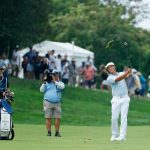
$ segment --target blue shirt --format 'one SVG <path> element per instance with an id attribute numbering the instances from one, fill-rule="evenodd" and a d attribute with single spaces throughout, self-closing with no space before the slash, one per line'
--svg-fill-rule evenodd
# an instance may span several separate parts
<path id="1" fill-rule="evenodd" d="M 0 78 L 0 99 L 4 98 L 3 97 L 2 93 L 3 95 L 3 92 L 5 92 L 9 85 L 8 86 L 8 81 L 6 77 L 2 76 Z"/>
<path id="2" fill-rule="evenodd" d="M 112 95 L 115 96 L 121 96 L 128 95 L 128 91 L 126 83 L 124 79 L 120 81 L 115 81 L 115 79 L 119 76 L 123 74 L 123 72 L 121 72 L 114 74 L 110 74 L 107 79 L 108 84 L 111 86 L 112 90 Z"/>
<path id="3" fill-rule="evenodd" d="M 43 91 L 44 93 L 44 100 L 46 100 L 52 103 L 59 103 L 61 100 L 62 94 L 62 90 L 64 87 L 64 83 L 60 81 L 56 83 L 50 82 L 51 83 L 46 82 L 44 85 L 43 83 L 40 89 L 42 93 Z M 62 86 L 62 87 L 58 85 L 61 84 Z"/>
<path id="4" fill-rule="evenodd" d="M 0 81 L 0 91 L 5 91 L 6 90 L 8 86 L 8 82 L 6 77 L 2 76 L 3 77 L 0 77 L 1 78 Z"/>

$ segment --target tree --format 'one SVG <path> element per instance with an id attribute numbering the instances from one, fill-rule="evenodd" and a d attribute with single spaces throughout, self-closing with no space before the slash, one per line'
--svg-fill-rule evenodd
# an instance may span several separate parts
<path id="1" fill-rule="evenodd" d="M 130 52 L 131 62 L 133 66 L 138 69 L 142 70 L 143 65 L 143 61 L 145 57 L 145 53 L 143 50 L 144 46 L 142 46 L 143 38 L 148 38 L 147 33 L 143 33 L 142 29 L 136 28 L 131 23 L 131 18 L 129 19 L 124 19 L 121 17 L 124 13 L 125 6 L 118 5 L 118 3 L 114 3 L 110 5 L 104 5 L 98 1 L 94 1 L 94 3 L 88 1 L 87 3 L 80 2 L 76 3 L 67 4 L 67 8 L 68 9 L 64 8 L 65 12 L 59 11 L 59 15 L 54 13 L 52 13 L 50 20 L 51 34 L 49 38 L 55 41 L 61 41 L 66 42 L 70 41 L 75 41 L 76 44 L 82 47 L 89 49 L 95 53 L 95 62 L 96 66 L 103 63 L 105 64 L 109 61 L 113 61 L 117 64 L 119 69 L 122 69 L 124 65 L 128 65 L 128 53 L 127 48 L 122 44 L 127 41 L 130 47 Z M 111 39 L 115 41 L 112 47 L 108 49 L 105 48 L 107 44 Z M 141 38 L 141 34 L 144 36 Z M 65 6 L 65 3 L 62 4 Z M 61 1 L 60 4 L 61 6 Z"/>
<path id="2" fill-rule="evenodd" d="M 136 25 L 137 24 L 141 21 L 146 18 L 148 18 L 150 12 L 149 10 L 149 6 L 148 8 L 147 2 L 146 2 L 143 0 L 99 0 L 103 3 L 107 5 L 113 5 L 115 4 L 124 6 L 124 15 L 123 13 L 122 18 L 130 20 L 132 24 Z"/>
<path id="3" fill-rule="evenodd" d="M 20 44 L 21 46 L 30 45 L 36 42 L 46 38 L 48 30 L 48 19 L 50 11 L 51 1 L 43 0 L 27 0 L 23 1 L 17 0 L 8 0 L 10 1 L 1 0 L 0 3 L 0 50 L 10 52 L 12 49 L 16 44 Z"/>

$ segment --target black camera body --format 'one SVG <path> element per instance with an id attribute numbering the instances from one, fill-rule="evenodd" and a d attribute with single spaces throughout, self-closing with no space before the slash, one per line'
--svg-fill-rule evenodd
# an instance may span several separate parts
<path id="1" fill-rule="evenodd" d="M 45 77 L 44 75 L 44 81 L 48 82 L 49 83 L 53 80 L 52 76 L 59 76 L 60 78 L 60 74 L 57 70 L 53 69 L 53 70 L 46 69 L 44 72 Z"/>
<path id="2" fill-rule="evenodd" d="M 10 103 L 14 101 L 14 92 L 10 91 L 6 91 L 4 95 L 4 98 Z"/>
<path id="3" fill-rule="evenodd" d="M 53 73 L 52 75 L 52 70 L 50 70 L 46 69 L 44 72 L 45 77 L 44 75 L 44 81 L 48 82 L 49 83 L 53 80 L 52 77 Z"/>

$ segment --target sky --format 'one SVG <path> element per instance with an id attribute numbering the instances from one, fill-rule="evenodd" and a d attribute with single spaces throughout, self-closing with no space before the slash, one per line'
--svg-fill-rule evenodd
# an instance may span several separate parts
<path id="1" fill-rule="evenodd" d="M 141 22 L 140 22 L 138 26 L 141 27 L 150 31 L 150 12 L 148 16 L 149 16 L 149 19 L 145 19 Z M 149 11 L 150 9 L 150 0 L 143 0 L 144 2 L 148 3 Z"/>

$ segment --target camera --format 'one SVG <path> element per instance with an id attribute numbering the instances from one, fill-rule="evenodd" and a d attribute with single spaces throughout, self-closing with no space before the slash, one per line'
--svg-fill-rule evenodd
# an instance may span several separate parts
<path id="1" fill-rule="evenodd" d="M 46 69 L 44 72 L 45 77 L 44 75 L 44 81 L 48 82 L 49 83 L 53 80 L 52 76 L 59 76 L 60 74 L 57 70 L 53 69 L 53 70 Z"/>
<path id="2" fill-rule="evenodd" d="M 10 103 L 14 101 L 14 92 L 10 91 L 6 91 L 5 93 L 4 91 L 4 98 Z"/>
<path id="3" fill-rule="evenodd" d="M 48 83 L 52 81 L 53 80 L 52 77 L 52 70 L 50 70 L 46 69 L 44 72 L 44 81 L 48 82 Z"/>

